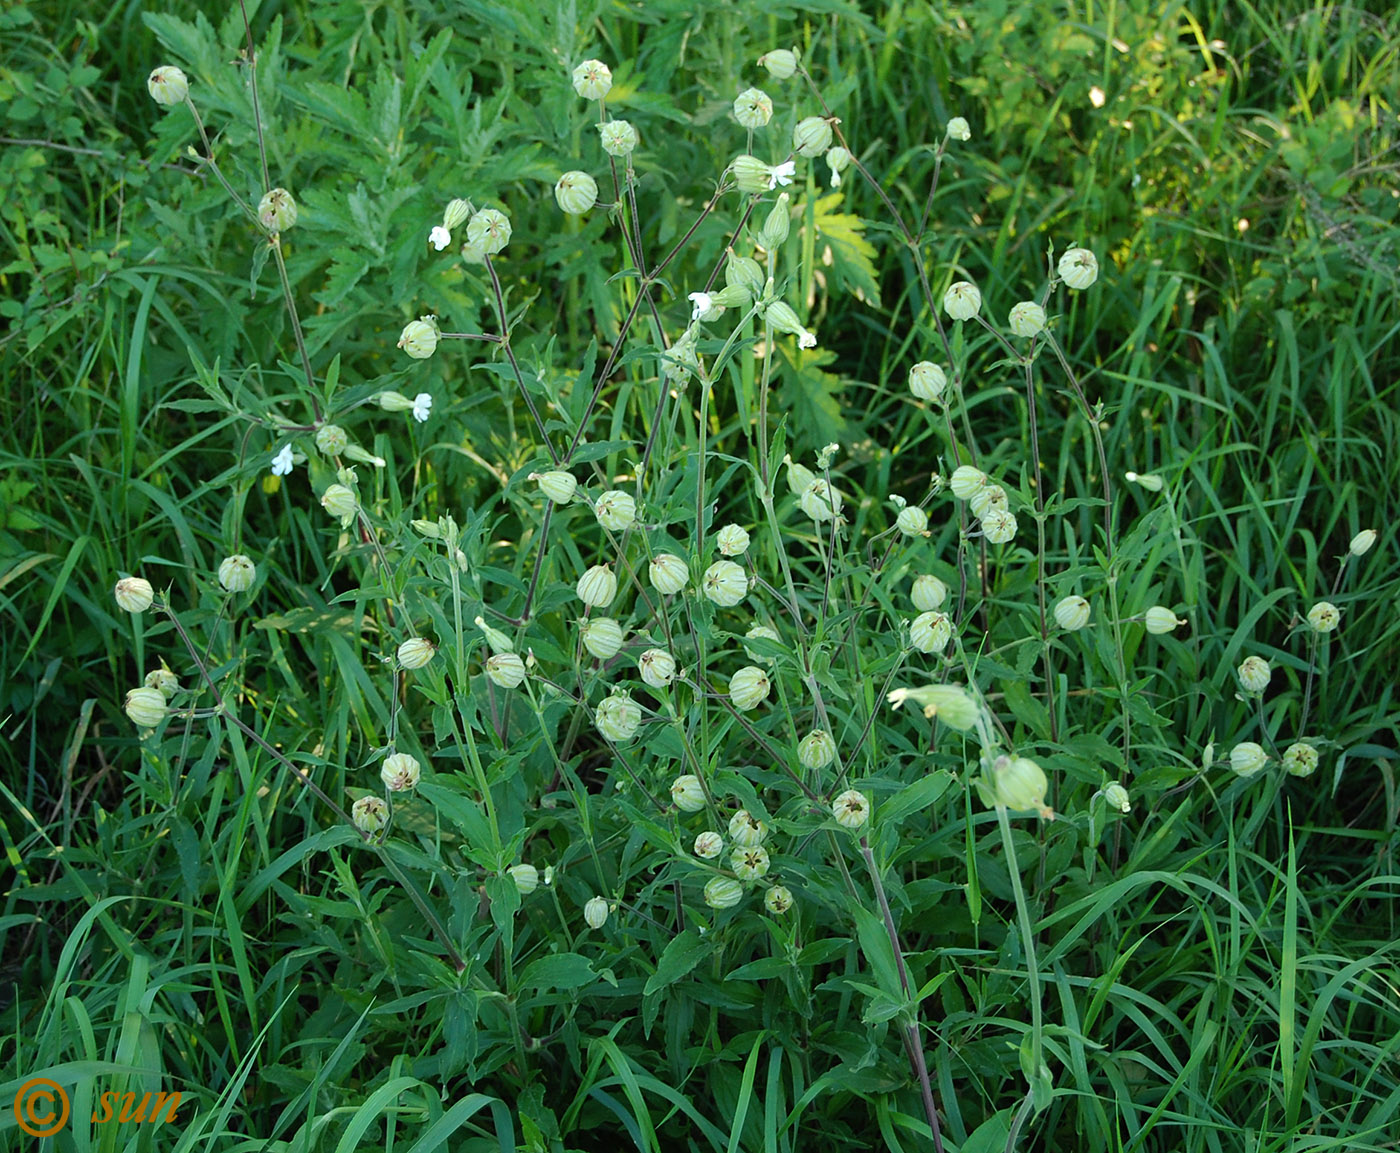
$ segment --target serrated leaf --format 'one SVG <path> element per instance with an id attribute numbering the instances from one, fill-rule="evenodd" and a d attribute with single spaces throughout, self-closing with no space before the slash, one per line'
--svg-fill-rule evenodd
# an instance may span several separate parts
<path id="1" fill-rule="evenodd" d="M 865 237 L 866 222 L 861 217 L 836 211 L 844 200 L 840 193 L 818 199 L 815 208 L 818 259 L 824 261 L 823 245 L 830 250 L 833 279 L 860 299 L 873 305 L 879 305 L 880 296 L 875 274 L 874 258 L 877 254 L 875 248 Z"/>

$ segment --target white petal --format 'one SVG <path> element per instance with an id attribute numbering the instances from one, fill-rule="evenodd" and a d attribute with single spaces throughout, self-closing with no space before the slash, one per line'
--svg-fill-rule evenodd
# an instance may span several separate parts
<path id="1" fill-rule="evenodd" d="M 443 251 L 451 242 L 451 234 L 447 228 L 440 226 L 436 226 L 431 230 L 429 239 L 431 243 L 437 251 Z"/>
<path id="2" fill-rule="evenodd" d="M 412 412 L 415 420 L 421 423 L 428 421 L 433 400 L 431 394 L 424 392 L 417 395 L 414 399 Z"/>
<path id="3" fill-rule="evenodd" d="M 293 469 L 294 462 L 291 444 L 287 444 L 272 458 L 271 469 L 274 476 L 288 475 Z"/>

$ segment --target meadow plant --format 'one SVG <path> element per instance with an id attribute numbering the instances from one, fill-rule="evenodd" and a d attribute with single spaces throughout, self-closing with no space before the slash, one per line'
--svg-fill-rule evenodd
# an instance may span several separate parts
<path id="1" fill-rule="evenodd" d="M 315 302 L 296 269 L 335 193 L 273 180 L 280 152 L 249 33 L 242 75 L 254 121 L 246 155 L 229 155 L 193 60 L 155 66 L 147 90 L 190 141 L 187 164 L 246 221 L 255 280 L 270 263 L 286 313 L 278 392 L 232 387 L 229 367 L 195 365 L 207 402 L 241 430 L 249 461 L 230 481 L 224 561 L 158 592 L 166 571 L 132 554 L 112 593 L 145 651 L 168 662 L 126 693 L 122 708 L 140 735 L 140 765 L 177 809 L 188 765 L 231 745 L 258 749 L 257 777 L 242 786 L 299 812 L 306 852 L 276 859 L 258 890 L 302 909 L 294 873 L 326 852 L 383 965 L 358 977 L 398 1014 L 425 1014 L 411 1055 L 421 1076 L 474 1082 L 564 1131 L 595 1105 L 540 1096 L 547 1079 L 594 1085 L 600 1063 L 662 1095 L 722 1051 L 708 1114 L 683 1104 L 666 1131 L 743 1132 L 761 1050 L 771 1125 L 799 1133 L 855 1096 L 920 1149 L 983 1138 L 1030 1149 L 1037 1117 L 1106 1142 L 1112 1129 L 1096 1105 L 1066 1120 L 1070 1094 L 1130 1096 L 1145 1066 L 1125 1082 L 1093 1023 L 1110 988 L 1068 954 L 1108 907 L 1151 879 L 1199 804 L 1276 820 L 1289 795 L 1319 787 L 1347 751 L 1328 714 L 1329 673 L 1347 647 L 1360 559 L 1383 544 L 1365 524 L 1340 535 L 1333 583 L 1269 591 L 1291 617 L 1286 648 L 1238 632 L 1219 677 L 1200 667 L 1199 607 L 1214 594 L 1184 559 L 1195 547 L 1185 462 L 1118 460 L 1105 433 L 1116 416 L 1113 388 L 1078 355 L 1076 297 L 1114 291 L 1116 258 L 1091 235 L 1040 234 L 1044 278 L 1014 287 L 933 255 L 942 174 L 981 179 L 969 119 L 951 115 L 931 145 L 932 182 L 909 202 L 870 124 L 838 114 L 846 92 L 814 54 L 776 45 L 749 63 L 723 114 L 693 128 L 725 156 L 701 188 L 670 187 L 660 138 L 685 128 L 653 119 L 625 59 L 568 59 L 556 70 L 576 149 L 528 179 L 413 193 L 418 230 L 397 240 L 430 287 L 406 315 L 380 317 L 380 345 L 342 353 L 305 338 Z M 785 399 L 842 358 L 843 334 L 824 319 L 826 294 L 844 292 L 871 307 L 871 237 L 903 248 L 908 270 L 898 364 L 880 384 L 902 432 L 845 444 L 812 435 Z M 973 988 L 998 1009 L 978 1016 L 977 1101 L 952 1042 Z M 264 683 L 270 667 L 318 685 L 317 714 L 289 716 Z M 565 244 L 579 250 L 555 284 L 525 280 L 522 252 Z M 297 617 L 264 607 L 268 587 L 318 581 L 326 598 Z M 479 463 L 496 490 L 466 502 L 440 460 L 450 455 Z M 469 395 L 506 434 L 490 452 L 468 429 Z M 299 572 L 279 541 L 292 536 L 322 558 Z M 271 518 L 246 515 L 250 490 L 266 497 Z M 989 423 L 983 398 L 996 386 L 1004 409 Z"/>

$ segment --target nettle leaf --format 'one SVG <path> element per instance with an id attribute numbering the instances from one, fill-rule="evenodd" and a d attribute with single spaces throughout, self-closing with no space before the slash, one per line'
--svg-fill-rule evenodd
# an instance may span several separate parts
<path id="1" fill-rule="evenodd" d="M 861 217 L 836 211 L 843 201 L 842 194 L 837 194 L 817 199 L 815 210 L 815 224 L 818 244 L 816 250 L 819 263 L 831 268 L 833 281 L 865 303 L 879 305 L 880 297 L 874 262 L 877 251 L 864 235 L 867 222 Z"/>

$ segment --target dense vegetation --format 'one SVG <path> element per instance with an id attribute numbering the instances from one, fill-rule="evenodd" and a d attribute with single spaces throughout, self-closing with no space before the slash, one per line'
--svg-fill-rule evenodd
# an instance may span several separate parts
<path id="1" fill-rule="evenodd" d="M 0 12 L 0 367 L 11 409 L 0 433 L 0 830 L 4 843 L 2 1135 L 28 1149 L 10 1102 L 32 1077 L 51 1077 L 73 1101 L 57 1149 L 860 1150 L 1393 1148 L 1400 1098 L 1398 668 L 1400 21 L 1391 5 L 975 3 L 358 3 L 141 6 L 19 2 Z M 107 1094 L 182 1093 L 175 1122 L 92 1122 Z"/>

